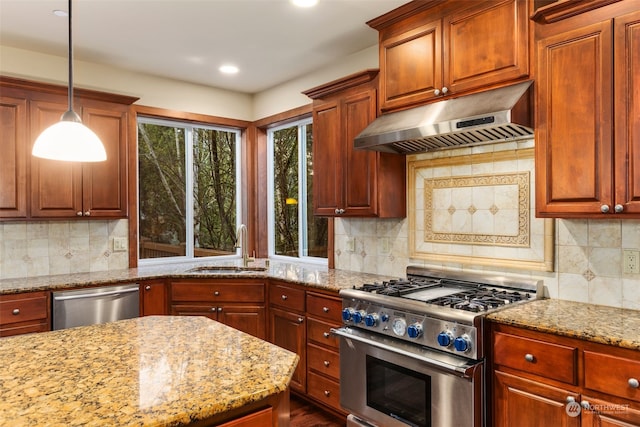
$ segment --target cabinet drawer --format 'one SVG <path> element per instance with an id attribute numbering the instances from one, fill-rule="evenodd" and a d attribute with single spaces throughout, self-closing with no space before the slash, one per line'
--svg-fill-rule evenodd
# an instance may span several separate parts
<path id="1" fill-rule="evenodd" d="M 32 293 L 0 296 L 0 326 L 9 325 L 24 322 L 38 320 L 46 320 L 48 316 L 48 301 L 46 293 L 41 292 Z"/>
<path id="2" fill-rule="evenodd" d="M 290 310 L 303 312 L 305 308 L 305 292 L 304 290 L 282 285 L 272 284 L 269 291 L 269 301 L 271 305 L 278 306 Z"/>
<path id="3" fill-rule="evenodd" d="M 333 408 L 340 409 L 339 387 L 338 383 L 329 379 L 309 371 L 308 376 L 308 394 L 312 397 Z"/>
<path id="4" fill-rule="evenodd" d="M 640 356 L 637 356 L 635 360 L 588 351 L 584 350 L 584 375 L 585 387 L 593 390 L 633 400 L 640 402 L 640 389 L 637 385 L 640 380 Z"/>
<path id="5" fill-rule="evenodd" d="M 577 358 L 578 352 L 577 348 L 497 332 L 494 335 L 494 363 L 544 377 L 572 384 L 577 384 Z"/>
<path id="6" fill-rule="evenodd" d="M 307 293 L 306 301 L 307 307 L 307 313 L 316 317 L 320 317 L 333 322 L 341 322 L 342 301 L 338 298 L 333 298 L 323 295 L 311 293 Z"/>
<path id="7" fill-rule="evenodd" d="M 173 282 L 171 285 L 171 295 L 173 301 L 199 301 L 222 302 L 264 302 L 264 284 L 260 283 L 217 283 L 211 282 L 207 283 L 181 282 Z"/>
<path id="8" fill-rule="evenodd" d="M 307 347 L 307 364 L 308 368 L 322 374 L 330 377 L 336 381 L 339 381 L 339 354 L 338 352 L 319 347 L 310 343 Z"/>
<path id="9" fill-rule="evenodd" d="M 323 346 L 337 350 L 339 347 L 339 342 L 338 338 L 330 334 L 330 329 L 333 328 L 339 327 L 339 325 L 332 323 L 328 323 L 309 317 L 307 319 L 307 337 L 309 341 L 317 344 Z"/>

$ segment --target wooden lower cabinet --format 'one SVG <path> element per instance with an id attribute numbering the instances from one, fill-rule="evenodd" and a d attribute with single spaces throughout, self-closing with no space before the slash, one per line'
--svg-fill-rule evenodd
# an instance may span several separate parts
<path id="1" fill-rule="evenodd" d="M 140 282 L 140 316 L 159 315 L 164 315 L 168 314 L 167 284 L 166 284 L 165 280 L 153 280 L 149 281 Z"/>
<path id="2" fill-rule="evenodd" d="M 208 279 L 187 279 L 171 282 L 171 301 L 170 314 L 175 315 L 190 315 L 205 316 L 262 339 L 267 339 L 265 296 L 265 283 L 246 280 Z"/>
<path id="3" fill-rule="evenodd" d="M 272 343 L 295 353 L 300 357 L 298 364 L 294 373 L 290 384 L 291 390 L 305 394 L 307 390 L 306 373 L 306 324 L 304 314 L 286 311 L 272 307 L 270 310 L 270 330 L 269 339 Z"/>
<path id="4" fill-rule="evenodd" d="M 498 427 L 520 426 L 603 427 L 623 427 L 640 426 L 640 351 L 612 346 L 509 326 L 492 324 L 492 394 L 493 408 L 491 425 Z"/>
<path id="5" fill-rule="evenodd" d="M 0 295 L 0 337 L 17 335 L 26 333 L 39 332 L 45 332 L 51 330 L 50 313 L 50 305 L 49 292 L 33 292 L 8 295 Z"/>
<path id="6" fill-rule="evenodd" d="M 273 408 L 269 407 L 264 409 L 242 417 L 219 425 L 219 427 L 270 427 L 272 424 L 272 409 Z"/>

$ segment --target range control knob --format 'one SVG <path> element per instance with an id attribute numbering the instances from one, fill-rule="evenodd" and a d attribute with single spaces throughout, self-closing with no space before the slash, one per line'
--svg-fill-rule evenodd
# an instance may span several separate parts
<path id="1" fill-rule="evenodd" d="M 419 323 L 414 323 L 407 328 L 407 333 L 409 337 L 415 339 L 421 336 L 422 334 L 422 325 Z"/>
<path id="2" fill-rule="evenodd" d="M 352 318 L 353 322 L 357 324 L 362 322 L 366 314 L 367 313 L 363 310 L 357 310 L 352 314 Z"/>
<path id="3" fill-rule="evenodd" d="M 367 314 L 364 318 L 364 321 L 365 325 L 369 327 L 373 327 L 377 325 L 378 323 L 378 314 L 376 313 L 369 313 L 371 314 Z"/>
<path id="4" fill-rule="evenodd" d="M 465 352 L 469 350 L 471 346 L 468 337 L 464 336 L 461 336 L 454 339 L 454 347 L 456 351 L 461 352 Z"/>
<path id="5" fill-rule="evenodd" d="M 437 337 L 437 341 L 440 346 L 445 347 L 449 347 L 453 341 L 453 336 L 451 332 L 447 331 L 442 331 L 444 332 L 439 333 Z"/>
<path id="6" fill-rule="evenodd" d="M 388 322 L 389 320 L 389 315 L 385 313 L 384 312 L 381 316 L 381 321 L 384 322 Z"/>
<path id="7" fill-rule="evenodd" d="M 343 321 L 347 321 L 351 320 L 354 312 L 354 309 L 350 307 L 349 307 L 342 309 L 342 317 Z"/>

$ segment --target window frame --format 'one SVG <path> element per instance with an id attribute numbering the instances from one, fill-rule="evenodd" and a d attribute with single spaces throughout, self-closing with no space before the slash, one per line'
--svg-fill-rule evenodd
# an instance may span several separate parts
<path id="1" fill-rule="evenodd" d="M 308 249 L 307 223 L 308 219 L 305 213 L 307 209 L 307 189 L 306 156 L 307 152 L 306 147 L 307 140 L 304 126 L 313 125 L 312 117 L 305 117 L 274 126 L 266 129 L 267 143 L 267 224 L 268 246 L 268 258 L 276 260 L 301 262 L 324 265 L 328 265 L 328 253 L 326 258 L 314 257 L 303 254 L 304 247 Z M 298 213 L 298 257 L 275 254 L 275 207 L 274 198 L 275 194 L 274 183 L 274 133 L 283 129 L 297 126 L 298 136 Z"/>
<path id="2" fill-rule="evenodd" d="M 166 117 L 161 117 L 139 113 L 136 117 L 136 158 L 139 158 L 138 124 L 142 123 L 185 129 L 185 158 L 184 169 L 191 171 L 185 175 L 185 224 L 186 228 L 185 245 L 185 256 L 150 258 L 140 258 L 140 191 L 139 167 L 136 167 L 136 216 L 137 226 L 135 252 L 138 265 L 147 266 L 170 263 L 180 263 L 202 261 L 221 261 L 241 258 L 240 249 L 236 249 L 234 255 L 225 255 L 205 257 L 194 257 L 194 184 L 195 180 L 193 164 L 194 155 L 193 128 L 221 131 L 236 133 L 235 149 L 236 209 L 236 231 L 243 222 L 242 216 L 243 208 L 243 184 L 242 180 L 243 170 L 243 137 L 241 128 L 210 123 L 205 123 Z"/>

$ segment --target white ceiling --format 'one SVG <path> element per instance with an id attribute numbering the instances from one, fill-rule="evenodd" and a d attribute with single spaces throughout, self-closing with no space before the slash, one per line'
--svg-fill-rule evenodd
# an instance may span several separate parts
<path id="1" fill-rule="evenodd" d="M 73 39 L 75 60 L 87 61 L 194 83 L 248 93 L 254 93 L 262 91 L 337 61 L 342 58 L 377 44 L 377 32 L 364 23 L 395 8 L 410 0 L 321 0 L 313 9 L 299 9 L 286 0 L 73 0 Z M 8 46 L 67 57 L 67 19 L 54 16 L 52 11 L 56 9 L 67 10 L 67 0 L 0 0 L 0 44 Z M 218 72 L 218 67 L 227 61 L 241 68 L 238 74 L 229 77 Z"/>

